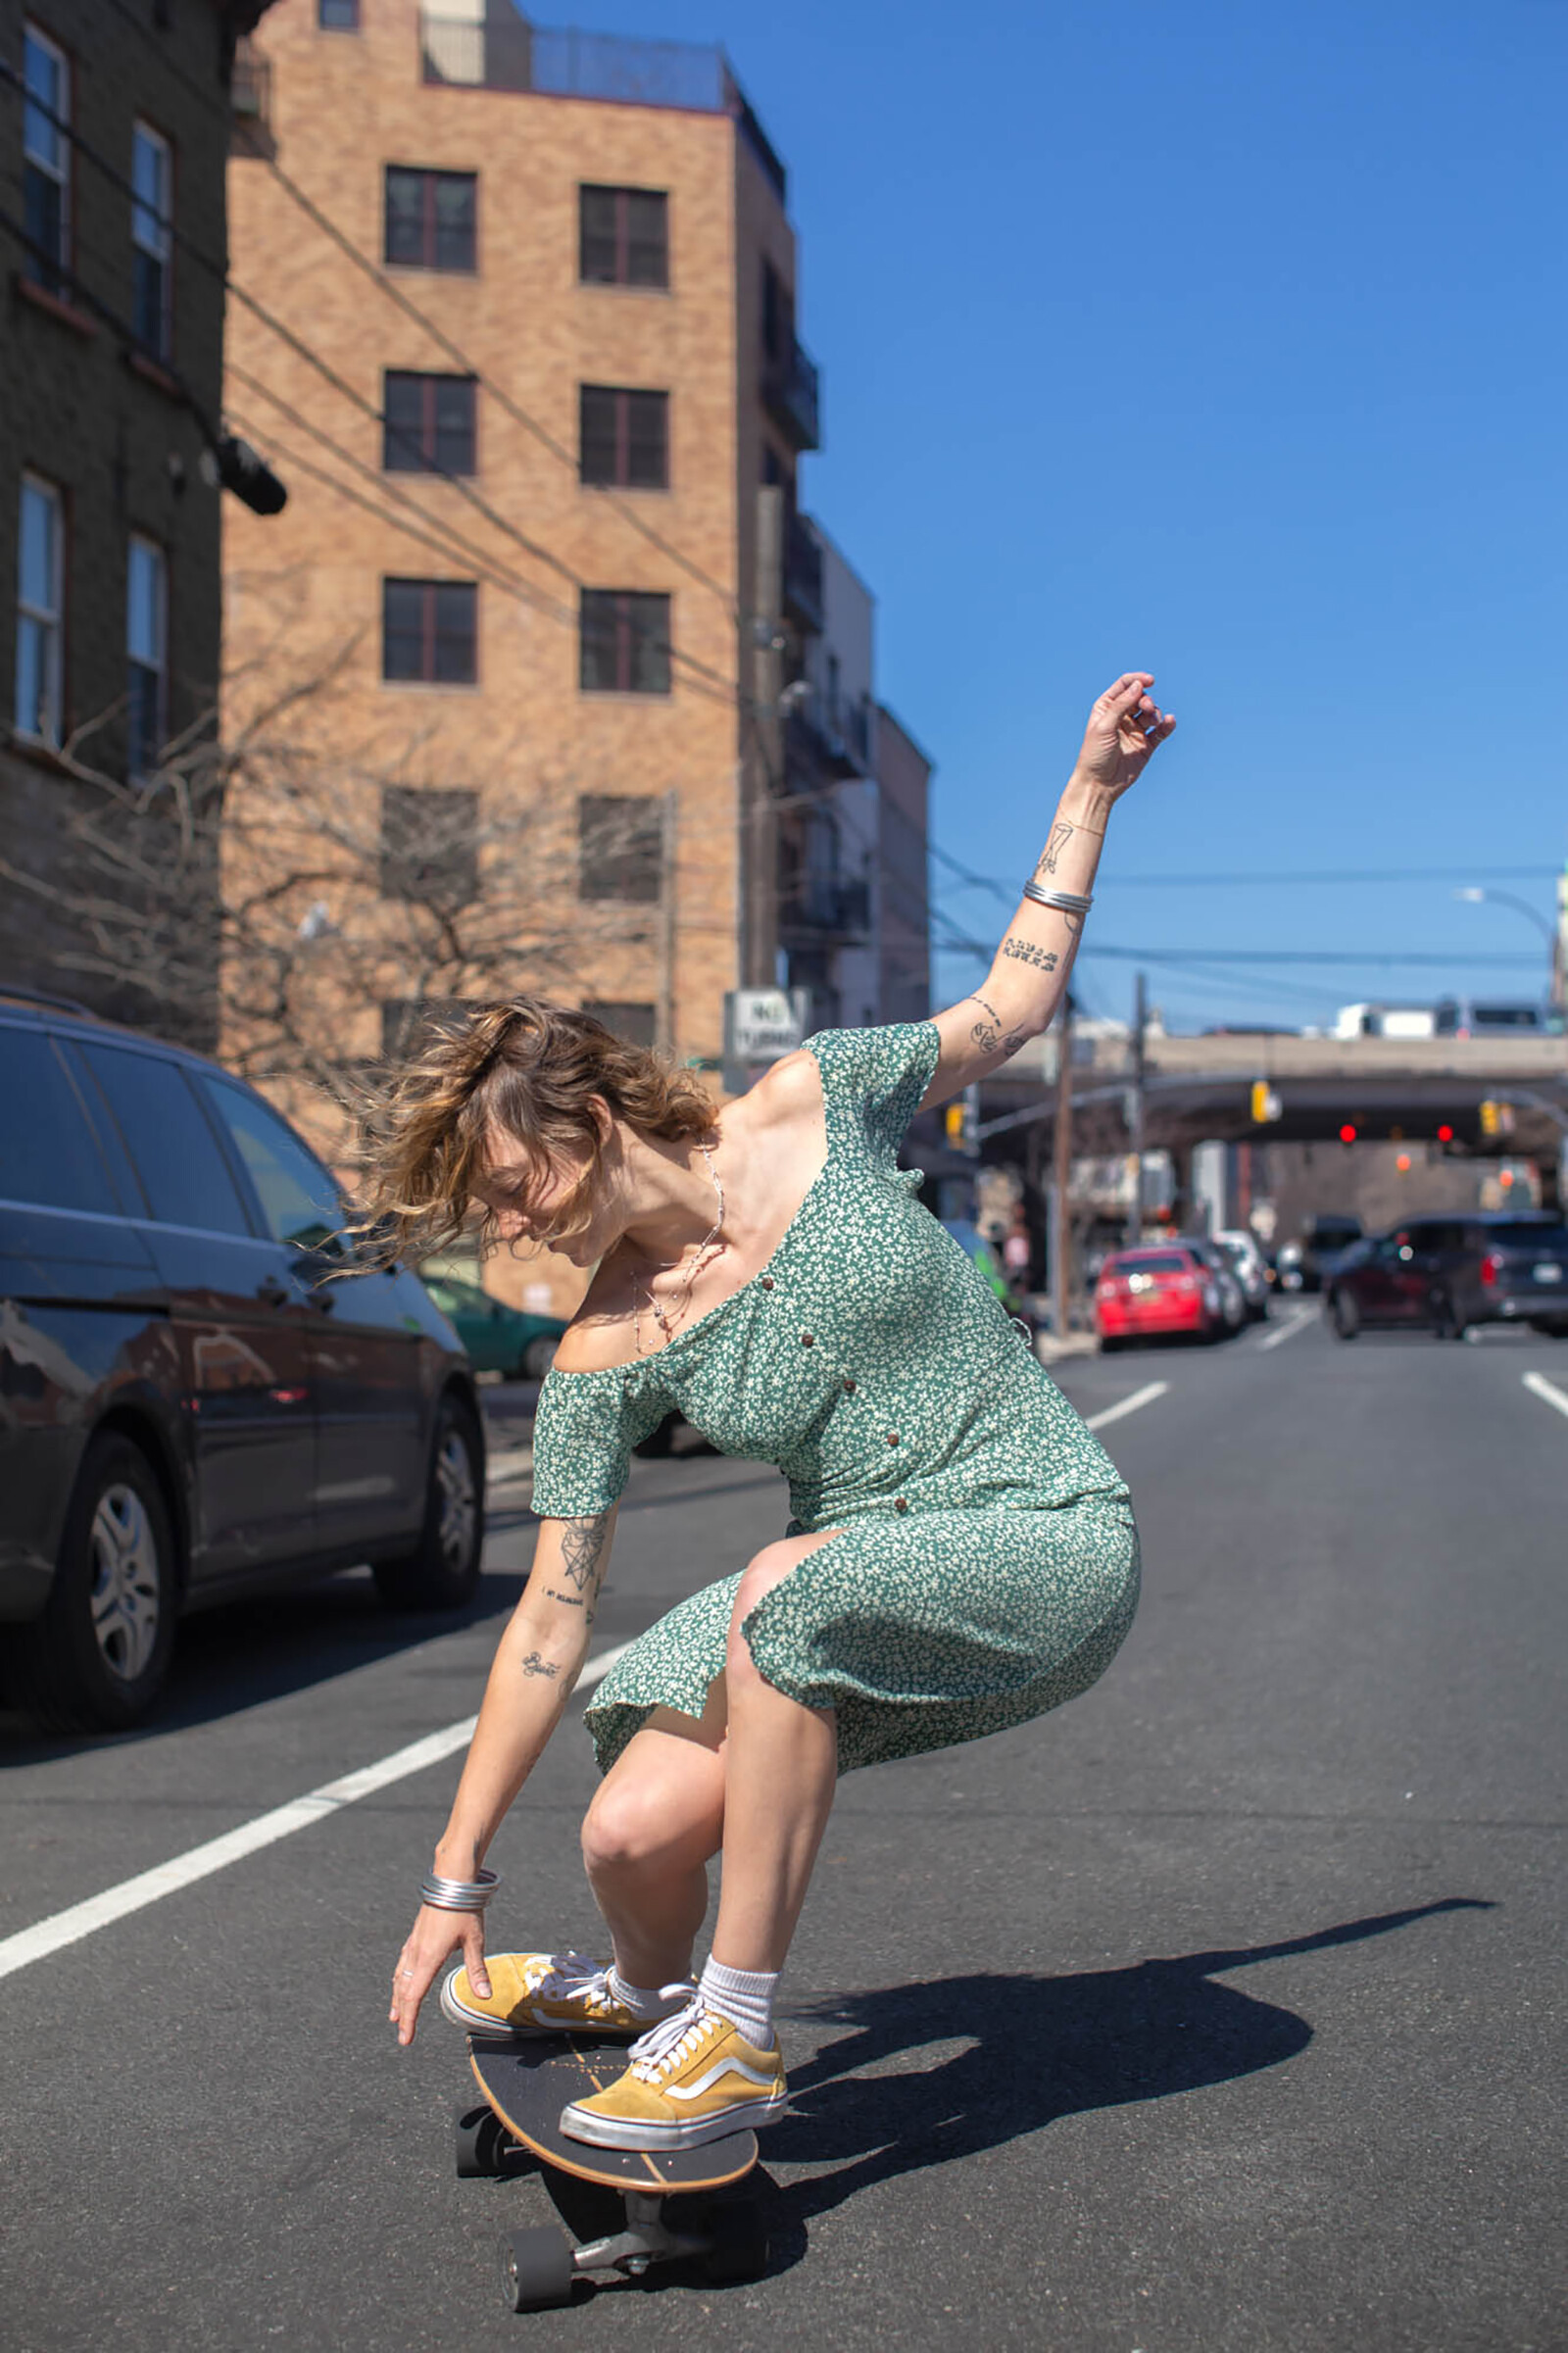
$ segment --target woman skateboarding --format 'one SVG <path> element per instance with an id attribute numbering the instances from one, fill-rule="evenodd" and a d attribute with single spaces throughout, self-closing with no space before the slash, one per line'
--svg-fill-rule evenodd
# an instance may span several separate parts
<path id="1" fill-rule="evenodd" d="M 929 1021 L 819 1033 L 716 1115 L 697 1080 L 617 1040 L 591 1016 L 528 997 L 478 1010 L 406 1074 L 377 1161 L 372 1204 L 400 1251 L 451 1240 L 479 1203 L 493 1238 L 549 1244 L 594 1273 L 538 1399 L 532 1505 L 541 1522 L 527 1587 L 499 1645 L 453 1808 L 394 1975 L 390 2018 L 407 2045 L 426 1992 L 460 1948 L 441 2006 L 475 2032 L 583 2030 L 633 2037 L 624 2075 L 563 2113 L 569 2136 L 616 2148 L 683 2148 L 768 2122 L 788 2102 L 772 2002 L 841 1772 L 978 1738 L 1041 1714 L 1092 1685 L 1119 1647 L 1137 1604 L 1139 1546 L 1126 1487 L 965 1254 L 921 1205 L 896 1154 L 914 1110 L 951 1101 L 1047 1028 L 1065 990 L 1110 811 L 1174 726 L 1134 671 L 1099 698 L 1046 845 L 981 991 Z M 632 1448 L 676 1407 L 725 1452 L 775 1463 L 789 1480 L 793 1518 L 744 1568 L 681 1602 L 627 1649 L 585 1710 L 603 1777 L 582 1828 L 586 1872 L 609 1933 L 609 1955 L 485 1953 L 486 1851 L 556 1727 L 586 1655 Z M 714 1855 L 723 1871 L 710 1958 L 691 1977 Z"/>

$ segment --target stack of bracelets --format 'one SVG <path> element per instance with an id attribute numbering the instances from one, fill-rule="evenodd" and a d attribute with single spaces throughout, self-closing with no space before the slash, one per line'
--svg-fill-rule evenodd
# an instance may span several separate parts
<path id="1" fill-rule="evenodd" d="M 1047 890 L 1031 879 L 1023 885 L 1023 897 L 1045 907 L 1082 917 L 1090 910 L 1093 903 L 1092 895 L 1080 894 L 1059 890 Z"/>
<path id="2" fill-rule="evenodd" d="M 422 1880 L 420 1890 L 421 1902 L 430 1907 L 459 1911 L 483 1912 L 500 1883 L 498 1874 L 482 1868 L 474 1880 L 467 1881 L 446 1878 L 432 1872 Z"/>

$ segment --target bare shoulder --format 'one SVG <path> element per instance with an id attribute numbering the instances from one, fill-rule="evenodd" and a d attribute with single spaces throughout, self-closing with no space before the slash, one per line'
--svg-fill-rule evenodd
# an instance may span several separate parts
<path id="1" fill-rule="evenodd" d="M 637 1354 L 631 1291 L 623 1270 L 611 1257 L 596 1272 L 584 1298 L 558 1344 L 553 1363 L 565 1374 L 608 1370 L 632 1362 Z"/>
<path id="2" fill-rule="evenodd" d="M 731 1110 L 737 1110 L 744 1103 L 743 1123 L 761 1134 L 810 1124 L 821 1112 L 823 1096 L 820 1068 L 813 1054 L 804 1046 L 778 1059 Z"/>

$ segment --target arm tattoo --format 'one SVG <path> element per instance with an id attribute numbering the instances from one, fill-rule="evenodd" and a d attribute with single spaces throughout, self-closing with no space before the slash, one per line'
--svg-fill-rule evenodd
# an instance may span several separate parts
<path id="1" fill-rule="evenodd" d="M 589 1518 L 565 1522 L 563 1543 L 563 1567 L 566 1580 L 579 1594 L 595 1594 L 603 1572 L 602 1563 L 608 1534 L 610 1514 L 605 1513 Z"/>
<path id="2" fill-rule="evenodd" d="M 1055 969 L 1059 959 L 1057 953 L 1041 948 L 1031 941 L 1017 938 L 1009 938 L 1004 942 L 1001 953 L 1004 956 L 1029 964 L 1048 972 Z"/>
<path id="3" fill-rule="evenodd" d="M 521 1673 L 527 1677 L 543 1677 L 554 1680 L 560 1675 L 559 1664 L 544 1659 L 540 1652 L 533 1650 L 520 1663 Z"/>
<path id="4" fill-rule="evenodd" d="M 1037 867 L 1035 879 L 1039 879 L 1041 873 L 1055 875 L 1058 858 L 1073 834 L 1074 828 L 1070 822 L 1060 821 L 1053 824 L 1052 831 Z"/>

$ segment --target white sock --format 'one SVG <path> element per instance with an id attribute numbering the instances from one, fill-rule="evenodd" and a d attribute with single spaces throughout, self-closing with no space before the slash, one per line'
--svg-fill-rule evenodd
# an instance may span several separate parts
<path id="1" fill-rule="evenodd" d="M 624 1979 L 612 1962 L 608 1975 L 609 1987 L 612 1997 L 624 2004 L 639 2021 L 652 2025 L 674 2013 L 691 1999 L 691 1982 L 686 1981 L 659 1988 L 646 1988 L 632 1985 Z"/>
<path id="2" fill-rule="evenodd" d="M 729 2020 L 755 2048 L 769 2049 L 774 2042 L 772 2008 L 780 1973 L 749 1972 L 727 1968 L 710 1957 L 704 1968 L 698 1991 L 703 2006 Z"/>

